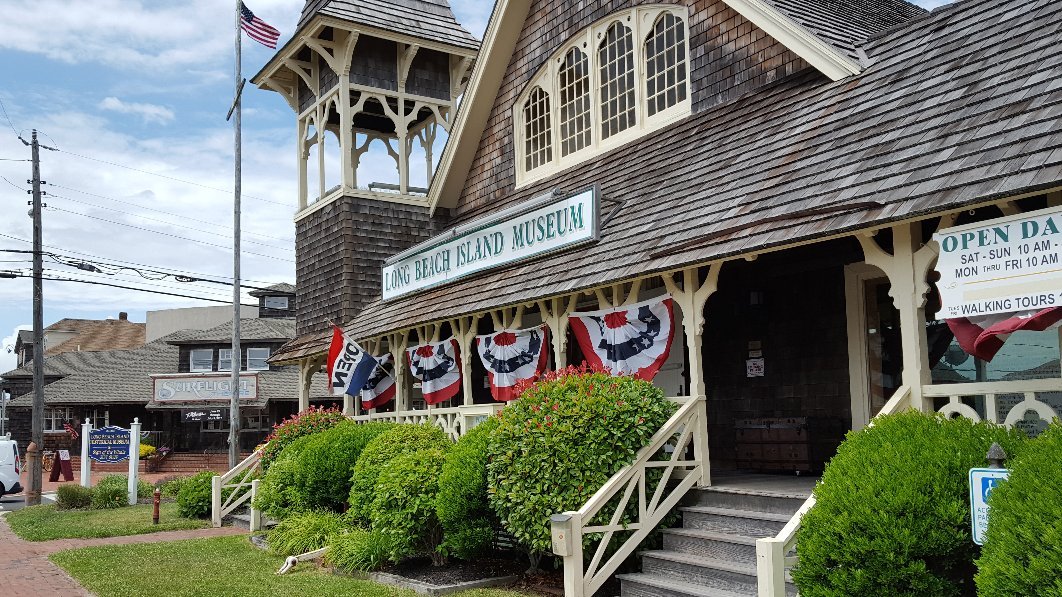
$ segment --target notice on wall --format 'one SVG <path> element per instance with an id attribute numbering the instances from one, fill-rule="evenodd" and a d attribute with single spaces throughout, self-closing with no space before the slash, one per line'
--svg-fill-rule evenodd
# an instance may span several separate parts
<path id="1" fill-rule="evenodd" d="M 746 373 L 748 378 L 764 377 L 765 373 L 765 359 L 761 357 L 759 358 L 751 358 L 746 360 Z"/>
<path id="2" fill-rule="evenodd" d="M 596 187 L 565 197 L 544 196 L 444 233 L 389 260 L 382 268 L 383 299 L 387 300 L 452 281 L 467 275 L 553 252 L 596 239 L 598 234 L 598 193 Z"/>
<path id="3" fill-rule="evenodd" d="M 937 284 L 942 303 L 942 318 L 977 317 L 992 314 L 1039 310 L 1062 305 L 1062 207 L 1026 213 L 942 230 L 932 237 L 939 245 L 939 256 L 936 268 L 941 277 Z"/>

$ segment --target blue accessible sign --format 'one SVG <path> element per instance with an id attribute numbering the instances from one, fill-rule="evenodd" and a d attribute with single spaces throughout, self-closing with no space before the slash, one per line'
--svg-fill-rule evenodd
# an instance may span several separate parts
<path id="1" fill-rule="evenodd" d="M 984 545 L 984 539 L 988 527 L 989 507 L 987 502 L 992 491 L 1001 483 L 1008 478 L 1010 471 L 1006 469 L 974 468 L 969 471 L 972 533 L 974 543 L 978 545 Z"/>
<path id="2" fill-rule="evenodd" d="M 129 430 L 114 426 L 108 426 L 89 432 L 88 455 L 91 460 L 100 463 L 118 463 L 128 460 L 130 456 L 130 447 L 131 439 Z"/>

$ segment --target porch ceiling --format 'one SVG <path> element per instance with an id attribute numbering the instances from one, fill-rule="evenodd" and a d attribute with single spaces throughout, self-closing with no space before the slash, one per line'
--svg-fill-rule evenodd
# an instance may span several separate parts
<path id="1" fill-rule="evenodd" d="M 918 217 L 1058 185 L 1062 179 L 1062 48 L 1056 34 L 1062 23 L 1062 3 L 1045 0 L 967 0 L 869 41 L 864 49 L 873 63 L 861 75 L 832 83 L 813 73 L 793 77 L 730 103 L 708 109 L 643 140 L 553 178 L 512 193 L 528 199 L 552 188 L 575 189 L 597 182 L 605 198 L 626 201 L 594 245 L 491 272 L 403 298 L 370 304 L 346 328 L 357 338 L 368 338 L 428 321 L 437 321 L 666 271 Z"/>

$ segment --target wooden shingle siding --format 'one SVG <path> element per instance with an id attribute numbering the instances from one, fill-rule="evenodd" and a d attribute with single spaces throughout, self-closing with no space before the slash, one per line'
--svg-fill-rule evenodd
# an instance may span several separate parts
<path id="1" fill-rule="evenodd" d="M 449 75 L 449 55 L 442 52 L 421 48 L 412 61 L 406 85 L 407 92 L 418 95 L 446 100 L 450 99 L 451 89 Z"/>
<path id="2" fill-rule="evenodd" d="M 358 40 L 356 48 L 351 61 L 350 75 L 351 83 L 386 90 L 397 91 L 397 62 L 398 50 L 396 42 L 365 35 L 360 35 Z"/>
<path id="3" fill-rule="evenodd" d="M 540 0 L 532 4 L 522 37 L 517 44 L 457 207 L 454 211 L 455 224 L 460 224 L 528 198 L 528 193 L 514 193 L 515 172 L 512 111 L 517 98 L 550 55 L 577 33 L 614 12 L 640 5 L 666 3 L 686 6 L 689 12 L 690 55 L 689 60 L 691 92 L 694 114 L 808 68 L 808 64 L 739 15 L 720 0 L 695 0 L 663 2 L 635 2 L 619 0 L 595 3 L 593 7 L 561 0 Z"/>
<path id="4" fill-rule="evenodd" d="M 381 266 L 386 259 L 441 232 L 447 225 L 446 209 L 437 211 L 435 219 L 430 217 L 426 208 L 362 198 L 344 197 L 296 223 L 297 281 L 300 304 L 295 331 L 300 335 L 327 329 L 330 320 L 336 323 L 347 323 L 369 302 L 381 295 Z"/>

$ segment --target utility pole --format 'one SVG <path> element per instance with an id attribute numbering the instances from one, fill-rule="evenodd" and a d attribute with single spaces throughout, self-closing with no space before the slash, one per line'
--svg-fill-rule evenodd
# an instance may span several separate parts
<path id="1" fill-rule="evenodd" d="M 36 129 L 32 133 L 31 149 L 32 157 L 32 181 L 33 255 L 33 385 L 34 391 L 32 409 L 31 438 L 39 450 L 43 450 L 44 402 L 44 373 L 43 364 L 44 358 L 43 319 L 42 246 L 42 201 L 39 146 Z M 41 503 L 42 480 L 42 458 L 36 458 L 32 462 L 26 499 L 26 505 L 37 505 Z"/>
<path id="2" fill-rule="evenodd" d="M 241 171 L 242 151 L 241 121 L 242 111 L 241 95 L 243 87 L 241 45 L 242 38 L 241 21 L 242 0 L 235 0 L 235 62 L 234 141 L 235 159 L 233 249 L 233 288 L 232 363 L 232 392 L 230 404 L 229 461 L 230 470 L 240 462 L 239 436 L 240 430 L 240 374 L 242 361 L 240 329 L 241 303 L 240 272 L 241 199 L 242 175 Z"/>

